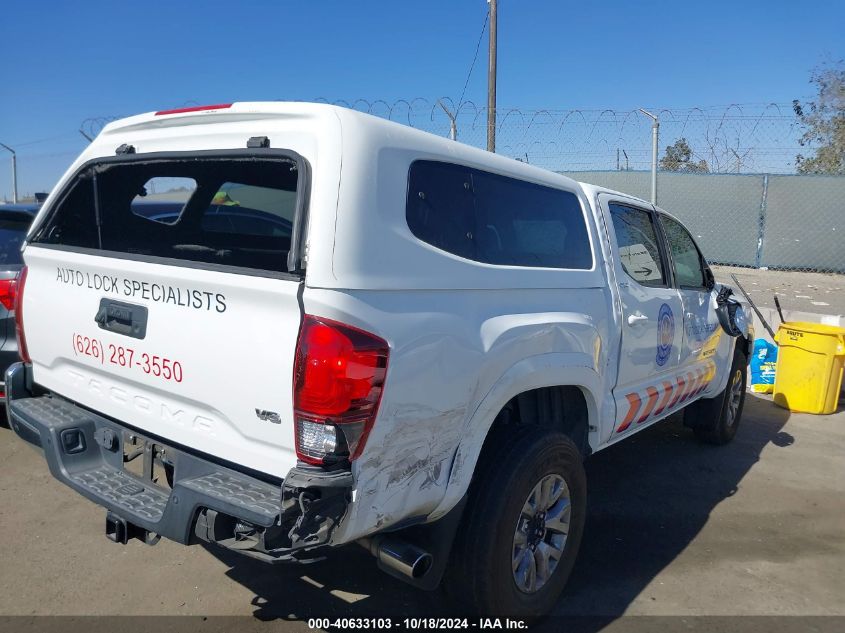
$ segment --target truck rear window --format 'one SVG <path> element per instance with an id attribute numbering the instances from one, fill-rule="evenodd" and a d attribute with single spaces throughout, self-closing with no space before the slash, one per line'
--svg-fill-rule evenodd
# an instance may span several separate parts
<path id="1" fill-rule="evenodd" d="M 211 158 L 133 160 L 126 162 L 105 162 L 87 167 L 76 177 L 31 242 L 113 252 L 279 272 L 287 272 L 298 201 L 299 170 L 296 161 L 287 158 L 261 159 L 253 157 Z"/>

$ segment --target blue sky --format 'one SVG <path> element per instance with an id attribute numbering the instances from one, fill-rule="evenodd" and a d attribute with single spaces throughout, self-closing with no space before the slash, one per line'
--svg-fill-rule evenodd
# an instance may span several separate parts
<path id="1" fill-rule="evenodd" d="M 347 2 L 233 1 L 53 2 L 30 0 L 7 3 L 3 10 L 4 34 L 0 46 L 3 82 L 0 104 L 0 141 L 18 150 L 20 193 L 49 189 L 86 142 L 77 131 L 85 118 L 129 114 L 192 103 L 272 99 L 404 99 L 460 96 L 487 10 L 486 0 Z M 499 105 L 527 108 L 587 109 L 677 108 L 748 103 L 784 103 L 813 94 L 808 82 L 810 70 L 825 59 L 845 58 L 845 3 L 840 0 L 667 2 L 538 0 L 499 0 Z M 465 97 L 482 104 L 486 94 L 486 35 Z M 0 199 L 11 194 L 8 153 L 0 152 Z"/>

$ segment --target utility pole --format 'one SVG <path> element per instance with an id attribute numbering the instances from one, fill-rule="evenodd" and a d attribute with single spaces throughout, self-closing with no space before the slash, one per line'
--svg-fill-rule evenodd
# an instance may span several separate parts
<path id="1" fill-rule="evenodd" d="M 17 180 L 16 159 L 16 154 L 14 150 L 8 146 L 0 142 L 0 145 L 7 150 L 12 154 L 12 170 L 13 192 L 13 203 L 17 204 L 18 200 Z"/>
<path id="2" fill-rule="evenodd" d="M 640 112 L 652 119 L 652 152 L 651 185 L 651 203 L 657 205 L 657 177 L 658 155 L 659 133 L 659 121 L 657 116 L 645 110 L 640 108 Z"/>
<path id="3" fill-rule="evenodd" d="M 496 86 L 497 64 L 497 0 L 488 0 L 490 7 L 490 20 L 489 43 L 488 66 L 488 95 L 487 138 L 487 150 L 495 153 L 496 114 Z"/>

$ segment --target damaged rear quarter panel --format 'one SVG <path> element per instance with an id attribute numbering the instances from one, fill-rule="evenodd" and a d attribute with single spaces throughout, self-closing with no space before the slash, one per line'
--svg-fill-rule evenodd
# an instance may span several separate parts
<path id="1" fill-rule="evenodd" d="M 306 312 L 346 322 L 385 337 L 391 348 L 385 389 L 377 418 L 363 454 L 352 464 L 355 483 L 352 504 L 332 540 L 340 544 L 412 519 L 425 518 L 437 508 L 439 516 L 457 466 L 458 446 L 462 446 L 460 470 L 474 468 L 477 451 L 467 451 L 466 442 L 481 445 L 496 412 L 488 413 L 483 420 L 474 414 L 494 386 L 507 389 L 508 370 L 527 357 L 557 353 L 556 361 L 577 365 L 594 373 L 607 361 L 601 338 L 609 325 L 588 315 L 605 314 L 603 292 L 598 289 L 539 290 L 523 289 L 501 292 L 485 290 L 447 291 L 407 291 L 402 293 L 363 291 L 335 291 L 307 289 L 304 297 Z M 469 482 L 469 476 L 457 478 L 448 498 L 459 499 Z"/>

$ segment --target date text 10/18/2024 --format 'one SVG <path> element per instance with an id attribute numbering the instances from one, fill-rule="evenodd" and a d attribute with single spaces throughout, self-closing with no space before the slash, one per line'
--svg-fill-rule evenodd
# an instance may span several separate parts
<path id="1" fill-rule="evenodd" d="M 505 618 L 479 618 L 475 619 L 461 618 L 421 618 L 405 618 L 398 620 L 390 618 L 312 618 L 308 620 L 308 628 L 325 630 L 336 629 L 342 630 L 363 629 L 388 630 L 392 629 L 407 630 L 527 630 L 529 625 L 524 620 Z"/>

